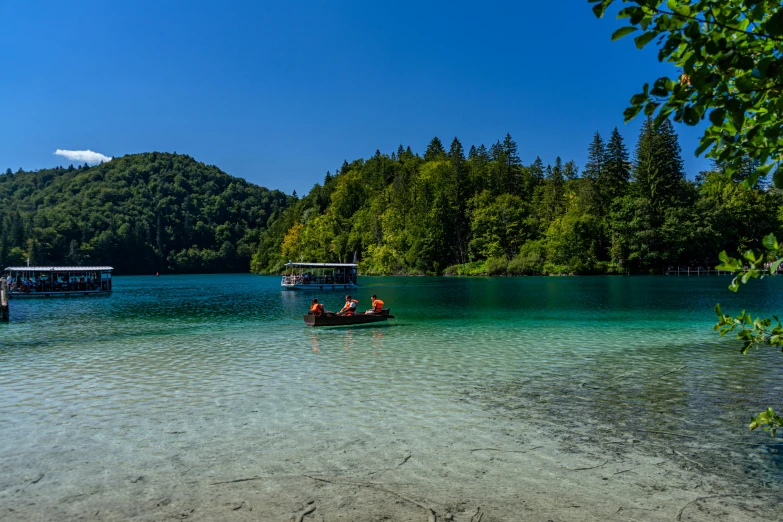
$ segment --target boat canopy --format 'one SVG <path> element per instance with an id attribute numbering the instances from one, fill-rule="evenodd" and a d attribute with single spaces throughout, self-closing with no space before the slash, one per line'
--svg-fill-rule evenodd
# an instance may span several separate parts
<path id="1" fill-rule="evenodd" d="M 82 272 L 105 271 L 110 271 L 114 269 L 109 266 L 50 266 L 46 267 L 30 266 L 14 266 L 5 268 L 6 271 L 23 271 L 27 272 L 31 271 L 38 272 Z"/>
<path id="2" fill-rule="evenodd" d="M 295 263 L 290 261 L 284 265 L 287 267 L 308 268 L 335 268 L 342 267 L 353 268 L 357 268 L 359 264 L 331 263 Z"/>

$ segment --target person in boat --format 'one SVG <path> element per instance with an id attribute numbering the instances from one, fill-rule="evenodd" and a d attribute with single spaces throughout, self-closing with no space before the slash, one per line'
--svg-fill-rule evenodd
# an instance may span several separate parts
<path id="1" fill-rule="evenodd" d="M 323 314 L 324 312 L 324 308 L 323 304 L 319 304 L 317 298 L 313 298 L 311 306 L 310 309 L 310 313 L 313 315 L 319 316 Z"/>
<path id="2" fill-rule="evenodd" d="M 346 295 L 346 301 L 344 306 L 337 315 L 344 316 L 351 316 L 355 315 L 358 302 L 357 300 L 352 299 L 350 295 Z"/>
<path id="3" fill-rule="evenodd" d="M 371 314 L 378 314 L 382 313 L 384 302 L 376 297 L 375 293 L 371 297 L 372 309 L 367 311 L 366 313 Z"/>

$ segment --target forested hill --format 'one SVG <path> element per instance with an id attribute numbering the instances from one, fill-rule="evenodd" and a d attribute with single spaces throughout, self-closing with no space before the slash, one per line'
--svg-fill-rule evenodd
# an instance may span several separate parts
<path id="1" fill-rule="evenodd" d="M 748 189 L 740 182 L 754 167 L 748 163 L 746 173 L 732 179 L 717 164 L 713 170 L 686 178 L 677 136 L 669 120 L 656 130 L 649 119 L 643 126 L 632 154 L 616 128 L 606 141 L 597 132 L 591 144 L 586 144 L 590 158 L 580 173 L 573 162 L 544 165 L 539 159 L 524 165 L 521 156 L 534 157 L 535 151 L 520 151 L 510 135 L 488 148 L 471 146 L 467 154 L 456 137 L 448 149 L 435 137 L 422 157 L 401 146 L 389 156 L 378 151 L 372 158 L 345 163 L 334 176 L 327 172 L 323 185 L 319 184 L 270 223 L 262 235 L 251 265 L 254 272 L 277 272 L 287 259 L 317 262 L 360 261 L 362 273 L 457 274 L 537 274 L 660 273 L 671 265 L 716 266 L 719 251 L 742 252 L 754 239 L 781 229 L 781 193 L 763 187 Z"/>
<path id="2" fill-rule="evenodd" d="M 276 190 L 271 191 L 226 174 L 216 167 L 203 164 L 186 155 L 153 152 L 124 156 L 99 165 L 48 169 L 31 172 L 9 170 L 0 175 L 0 267 L 24 264 L 28 255 L 32 264 L 110 264 L 121 274 L 220 272 L 248 272 L 251 257 L 257 248 L 259 235 L 270 220 L 276 221 L 293 199 Z"/>

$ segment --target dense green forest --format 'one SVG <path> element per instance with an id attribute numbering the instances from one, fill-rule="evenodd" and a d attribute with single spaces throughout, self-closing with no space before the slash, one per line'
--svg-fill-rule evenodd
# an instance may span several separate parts
<path id="1" fill-rule="evenodd" d="M 183 155 L 160 153 L 130 155 L 96 165 L 0 173 L 0 266 L 30 263 L 111 264 L 120 273 L 193 272 L 278 272 L 287 260 L 361 262 L 361 273 L 390 274 L 531 274 L 660 273 L 669 266 L 715 266 L 719 251 L 741 252 L 770 231 L 780 234 L 783 221 L 783 195 L 766 185 L 750 189 L 738 181 L 751 176 L 756 167 L 749 161 L 739 173 L 729 174 L 719 166 L 686 180 L 677 135 L 668 120 L 656 131 L 649 120 L 643 126 L 632 155 L 616 127 L 605 141 L 597 132 L 588 147 L 588 160 L 581 171 L 573 161 L 544 165 L 540 159 L 523 165 L 518 147 L 510 135 L 490 146 L 471 146 L 467 154 L 456 137 L 448 149 L 435 137 L 422 157 L 401 146 L 389 156 L 378 151 L 370 159 L 347 162 L 301 199 L 254 185 Z"/>
<path id="2" fill-rule="evenodd" d="M 280 192 L 258 187 L 184 155 L 155 152 L 124 156 L 96 166 L 60 167 L 32 172 L 8 170 L 0 176 L 0 267 L 25 264 L 28 256 L 32 264 L 110 264 L 121 274 L 165 272 L 187 273 L 247 271 L 261 232 L 270 220 L 276 222 L 293 199 Z"/>
<path id="3" fill-rule="evenodd" d="M 783 217 L 781 192 L 761 185 L 751 189 L 736 181 L 750 176 L 756 167 L 749 161 L 738 174 L 729 174 L 719 165 L 688 180 L 685 176 L 678 137 L 668 119 L 656 130 L 649 119 L 642 128 L 632 155 L 616 127 L 606 141 L 597 132 L 588 147 L 590 157 L 580 173 L 574 162 L 555 161 L 554 165 L 544 165 L 538 157 L 532 164 L 522 164 L 518 147 L 510 135 L 488 148 L 471 146 L 467 154 L 456 137 L 447 150 L 437 137 L 431 141 L 422 157 L 401 146 L 389 156 L 377 150 L 373 158 L 345 163 L 334 176 L 327 172 L 323 185 L 319 184 L 278 216 L 263 231 L 251 266 L 254 273 L 278 272 L 286 260 L 360 262 L 361 273 L 390 274 L 531 274 L 661 273 L 669 266 L 715 266 L 720 250 L 742 251 L 768 232 L 779 232 Z"/>

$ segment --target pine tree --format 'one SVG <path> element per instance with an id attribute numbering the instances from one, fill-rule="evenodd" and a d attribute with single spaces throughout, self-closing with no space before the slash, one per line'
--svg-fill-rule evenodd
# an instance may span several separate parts
<path id="1" fill-rule="evenodd" d="M 449 239 L 458 263 L 463 263 L 467 261 L 467 255 L 469 223 L 467 217 L 467 201 L 470 195 L 470 185 L 468 171 L 463 147 L 456 136 L 452 141 L 448 155 L 451 163 L 454 175 L 454 197 L 453 214 L 449 229 Z"/>
<path id="2" fill-rule="evenodd" d="M 566 180 L 572 181 L 578 179 L 579 175 L 579 170 L 575 162 L 572 160 L 565 164 L 563 170 L 563 174 Z"/>
<path id="3" fill-rule="evenodd" d="M 503 151 L 505 156 L 506 164 L 509 167 L 521 165 L 521 162 L 518 153 L 518 148 L 516 143 L 508 132 L 504 139 L 502 146 Z"/>
<path id="4" fill-rule="evenodd" d="M 564 190 L 564 181 L 562 164 L 562 160 L 558 156 L 554 167 L 548 165 L 545 170 L 544 193 L 543 203 L 544 205 L 544 217 L 547 226 L 560 212 L 563 206 Z"/>
<path id="5" fill-rule="evenodd" d="M 681 182 L 684 178 L 680 147 L 677 136 L 670 121 L 665 119 L 658 130 L 654 129 L 653 119 L 649 118 L 643 124 L 636 150 L 633 173 L 633 177 L 636 182 L 635 187 L 641 197 L 648 198 L 654 208 L 660 211 L 665 207 L 675 205 L 681 186 Z"/>
<path id="6" fill-rule="evenodd" d="M 397 154 L 396 154 L 398 159 L 402 159 L 404 152 L 405 154 L 405 150 L 402 145 L 403 144 L 400 144 L 397 150 Z"/>
<path id="7" fill-rule="evenodd" d="M 471 145 L 470 149 L 469 150 L 468 159 L 471 159 L 475 157 L 477 152 L 476 153 L 476 149 L 475 145 Z"/>
<path id="8" fill-rule="evenodd" d="M 445 150 L 442 143 L 438 137 L 434 137 L 431 141 L 427 147 L 424 157 L 424 161 L 431 161 L 445 158 Z"/>
<path id="9" fill-rule="evenodd" d="M 620 197 L 626 192 L 630 176 L 630 169 L 629 156 L 621 136 L 616 126 L 613 131 L 606 149 L 606 168 L 604 174 L 600 181 L 600 193 L 607 205 L 614 199 Z"/>
<path id="10" fill-rule="evenodd" d="M 507 173 L 507 169 L 505 152 L 503 146 L 500 141 L 498 141 L 490 147 L 490 157 L 491 161 L 488 167 L 488 183 L 490 191 L 494 196 L 499 196 L 505 193 L 509 192 L 510 185 Z"/>
<path id="11" fill-rule="evenodd" d="M 681 147 L 679 143 L 678 136 L 670 119 L 666 119 L 661 125 L 659 129 L 659 133 L 662 139 L 662 145 L 664 149 L 663 163 L 665 176 L 665 186 L 667 195 L 674 197 L 679 193 L 681 186 L 681 182 L 685 179 L 684 170 L 684 164 L 681 153 Z"/>
<path id="12" fill-rule="evenodd" d="M 523 173 L 521 167 L 521 161 L 518 152 L 517 144 L 507 132 L 502 145 L 504 157 L 504 174 L 506 191 L 514 195 L 523 196 L 527 191 L 526 180 L 523 179 Z"/>
<path id="13" fill-rule="evenodd" d="M 602 174 L 606 168 L 606 158 L 607 154 L 606 147 L 599 133 L 600 132 L 596 132 L 588 149 L 588 158 L 583 171 L 583 176 L 594 183 L 597 183 Z"/>
<path id="14" fill-rule="evenodd" d="M 487 164 L 489 160 L 488 154 L 485 146 L 482 143 L 478 148 L 472 147 L 476 151 L 469 160 L 470 168 L 470 182 L 475 192 L 480 193 L 484 190 L 488 189 L 487 170 Z"/>
<path id="15" fill-rule="evenodd" d="M 452 142 L 448 155 L 448 157 L 452 162 L 454 164 L 460 164 L 465 161 L 464 151 L 463 147 L 459 141 L 457 137 L 455 137 Z"/>
<path id="16" fill-rule="evenodd" d="M 330 172 L 331 171 L 327 171 L 324 181 L 324 186 L 328 185 L 331 181 L 332 181 L 333 177 Z"/>

